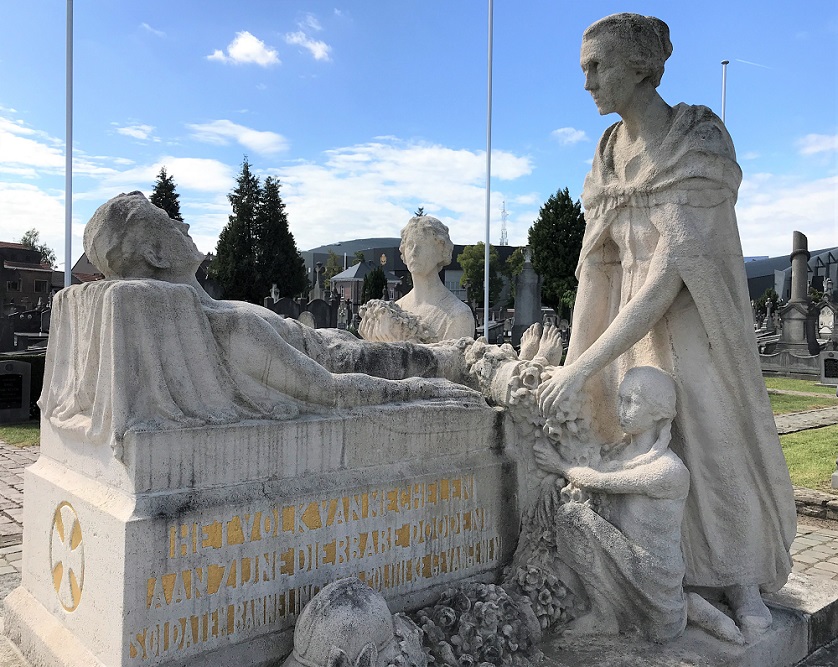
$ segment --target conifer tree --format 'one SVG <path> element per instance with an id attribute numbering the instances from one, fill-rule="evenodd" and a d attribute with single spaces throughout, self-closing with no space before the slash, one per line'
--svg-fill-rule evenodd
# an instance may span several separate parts
<path id="1" fill-rule="evenodd" d="M 572 307 L 578 282 L 575 276 L 575 272 L 581 250 L 585 227 L 584 215 L 579 201 L 573 202 L 568 189 L 564 188 L 548 198 L 540 210 L 538 218 L 531 227 L 528 234 L 528 243 L 531 248 L 533 268 L 542 277 L 542 299 L 544 303 L 556 309 L 563 305 Z"/>
<path id="2" fill-rule="evenodd" d="M 172 177 L 168 175 L 164 165 L 158 175 L 150 199 L 151 203 L 167 212 L 170 218 L 180 221 L 183 221 L 180 211 L 179 200 L 179 196 L 176 190 L 176 185 Z"/>
<path id="3" fill-rule="evenodd" d="M 279 180 L 267 176 L 262 189 L 260 201 L 256 211 L 254 236 L 257 276 L 257 285 L 266 295 L 272 284 L 277 284 L 281 296 L 294 297 L 308 290 L 308 281 L 304 262 L 297 248 L 294 237 L 289 228 L 284 203 L 281 198 Z"/>
<path id="4" fill-rule="evenodd" d="M 260 284 L 257 274 L 257 254 L 255 240 L 256 217 L 262 194 L 258 177 L 251 173 L 247 157 L 245 155 L 240 173 L 236 180 L 236 186 L 228 196 L 233 212 L 228 218 L 228 222 L 220 233 L 215 256 L 210 268 L 211 276 L 218 282 L 224 298 L 260 303 L 271 287 Z"/>

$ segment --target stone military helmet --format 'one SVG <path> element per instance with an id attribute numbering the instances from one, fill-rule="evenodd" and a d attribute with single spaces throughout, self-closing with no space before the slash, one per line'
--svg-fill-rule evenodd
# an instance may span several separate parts
<path id="1" fill-rule="evenodd" d="M 400 615 L 393 617 L 383 597 L 357 578 L 351 577 L 336 581 L 324 587 L 302 611 L 295 626 L 293 651 L 282 667 L 386 667 L 397 662 L 425 667 L 426 662 L 421 647 L 420 630 L 408 619 Z M 405 660 L 396 660 L 401 655 Z"/>

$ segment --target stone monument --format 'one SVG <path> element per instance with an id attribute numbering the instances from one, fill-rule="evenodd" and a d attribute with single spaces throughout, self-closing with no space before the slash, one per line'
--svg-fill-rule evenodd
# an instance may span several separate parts
<path id="1" fill-rule="evenodd" d="M 359 330 L 364 339 L 374 341 L 392 341 L 407 340 L 427 343 L 474 336 L 474 318 L 470 308 L 445 287 L 439 277 L 439 272 L 452 261 L 453 246 L 446 226 L 433 216 L 413 216 L 401 232 L 400 252 L 411 274 L 414 288 L 405 296 L 394 303 L 383 300 L 371 300 L 363 306 L 362 319 Z"/>
<path id="2" fill-rule="evenodd" d="M 658 658 L 671 645 L 670 664 L 721 656 L 718 665 L 793 665 L 829 634 L 801 602 L 799 581 L 773 595 L 774 614 L 762 599 L 789 579 L 796 506 L 756 355 L 734 205 L 741 174 L 723 123 L 708 108 L 666 104 L 656 91 L 671 47 L 667 25 L 652 17 L 618 13 L 587 28 L 580 53 L 586 85 L 601 113 L 622 116 L 601 138 L 583 194 L 587 219 L 570 347 L 563 367 L 561 331 L 535 324 L 522 334 L 521 352 L 464 337 L 439 343 L 360 341 L 346 331 L 311 329 L 251 304 L 214 301 L 194 281 L 199 254 L 184 226 L 136 193 L 118 196 L 98 209 L 85 230 L 85 251 L 107 279 L 66 289 L 55 298 L 54 330 L 42 396 L 41 458 L 27 470 L 22 585 L 7 597 L 6 630 L 34 664 L 103 667 L 265 667 L 290 654 L 289 667 L 424 667 L 413 627 L 389 612 L 415 611 L 434 663 L 465 667 L 485 663 L 530 667 L 545 646 L 554 665 L 618 664 L 627 653 Z M 416 312 L 404 319 L 394 310 L 368 320 L 368 332 L 421 331 L 415 339 L 451 338 L 457 330 L 433 279 L 446 255 L 436 222 L 423 216 L 409 222 L 401 250 L 414 274 Z"/>
<path id="3" fill-rule="evenodd" d="M 85 250 L 107 279 L 65 289 L 55 297 L 54 338 L 47 354 L 39 461 L 27 470 L 22 586 L 7 597 L 6 630 L 33 664 L 130 666 L 267 665 L 290 652 L 293 623 L 307 602 L 328 582 L 353 575 L 380 591 L 396 609 L 432 603 L 440 589 L 464 578 L 495 575 L 514 549 L 517 529 L 512 465 L 499 440 L 498 415 L 475 391 L 435 376 L 466 380 L 462 347 L 363 342 L 344 331 L 310 329 L 253 304 L 213 301 L 194 281 L 195 268 L 202 259 L 182 222 L 174 221 L 137 192 L 115 198 L 99 208 L 85 229 Z"/>
<path id="4" fill-rule="evenodd" d="M 817 315 L 808 292 L 808 261 L 810 257 L 807 237 L 799 231 L 793 231 L 793 249 L 790 255 L 791 267 L 791 292 L 789 300 L 779 311 L 783 324 L 781 336 L 776 346 L 776 350 L 790 350 L 802 355 L 818 354 L 819 350 L 813 352 L 810 348 L 811 339 L 816 331 L 815 323 Z"/>

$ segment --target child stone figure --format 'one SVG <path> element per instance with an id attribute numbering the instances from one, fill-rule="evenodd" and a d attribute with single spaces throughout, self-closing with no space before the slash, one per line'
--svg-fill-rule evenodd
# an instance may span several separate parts
<path id="1" fill-rule="evenodd" d="M 546 440 L 535 446 L 535 460 L 544 471 L 555 473 L 588 491 L 607 495 L 609 512 L 607 521 L 586 504 L 554 501 L 553 541 L 559 545 L 558 560 L 579 578 L 590 606 L 590 612 L 573 622 L 566 632 L 577 634 L 613 634 L 636 625 L 650 640 L 664 642 L 681 634 L 687 622 L 688 600 L 683 589 L 685 566 L 681 550 L 681 524 L 690 483 L 689 474 L 681 459 L 668 449 L 676 402 L 674 378 L 659 369 L 650 366 L 630 368 L 619 388 L 619 422 L 626 435 L 622 442 L 605 448 L 598 468 L 569 466 Z M 696 606 L 696 617 L 711 616 L 703 625 L 722 625 L 708 630 L 731 641 L 742 641 L 730 619 L 708 610 L 709 604 L 692 595 L 689 603 Z"/>

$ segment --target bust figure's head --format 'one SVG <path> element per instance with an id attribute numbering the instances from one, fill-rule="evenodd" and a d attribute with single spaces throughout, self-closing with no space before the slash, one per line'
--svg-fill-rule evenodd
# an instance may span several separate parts
<path id="1" fill-rule="evenodd" d="M 418 275 L 435 274 L 452 262 L 453 244 L 450 239 L 448 227 L 439 220 L 431 216 L 413 216 L 401 232 L 400 253 L 411 274 Z"/>
<path id="2" fill-rule="evenodd" d="M 166 212 L 150 203 L 141 192 L 137 191 L 116 196 L 98 208 L 85 227 L 83 243 L 88 258 L 103 274 L 107 279 L 137 279 L 150 278 L 172 282 L 189 282 L 205 257 L 197 248 L 188 233 L 189 226 L 182 222 L 171 219 Z"/>
<path id="3" fill-rule="evenodd" d="M 650 366 L 633 367 L 627 372 L 619 388 L 619 416 L 621 427 L 628 435 L 635 435 L 654 428 L 659 422 L 672 420 L 676 413 L 676 389 L 673 377 L 660 369 Z"/>
<path id="4" fill-rule="evenodd" d="M 590 91 L 602 115 L 624 110 L 638 85 L 645 82 L 653 88 L 659 86 L 664 70 L 664 64 L 673 51 L 667 24 L 656 18 L 630 13 L 621 13 L 605 17 L 588 27 L 583 35 L 580 63 L 586 78 L 585 88 Z"/>

